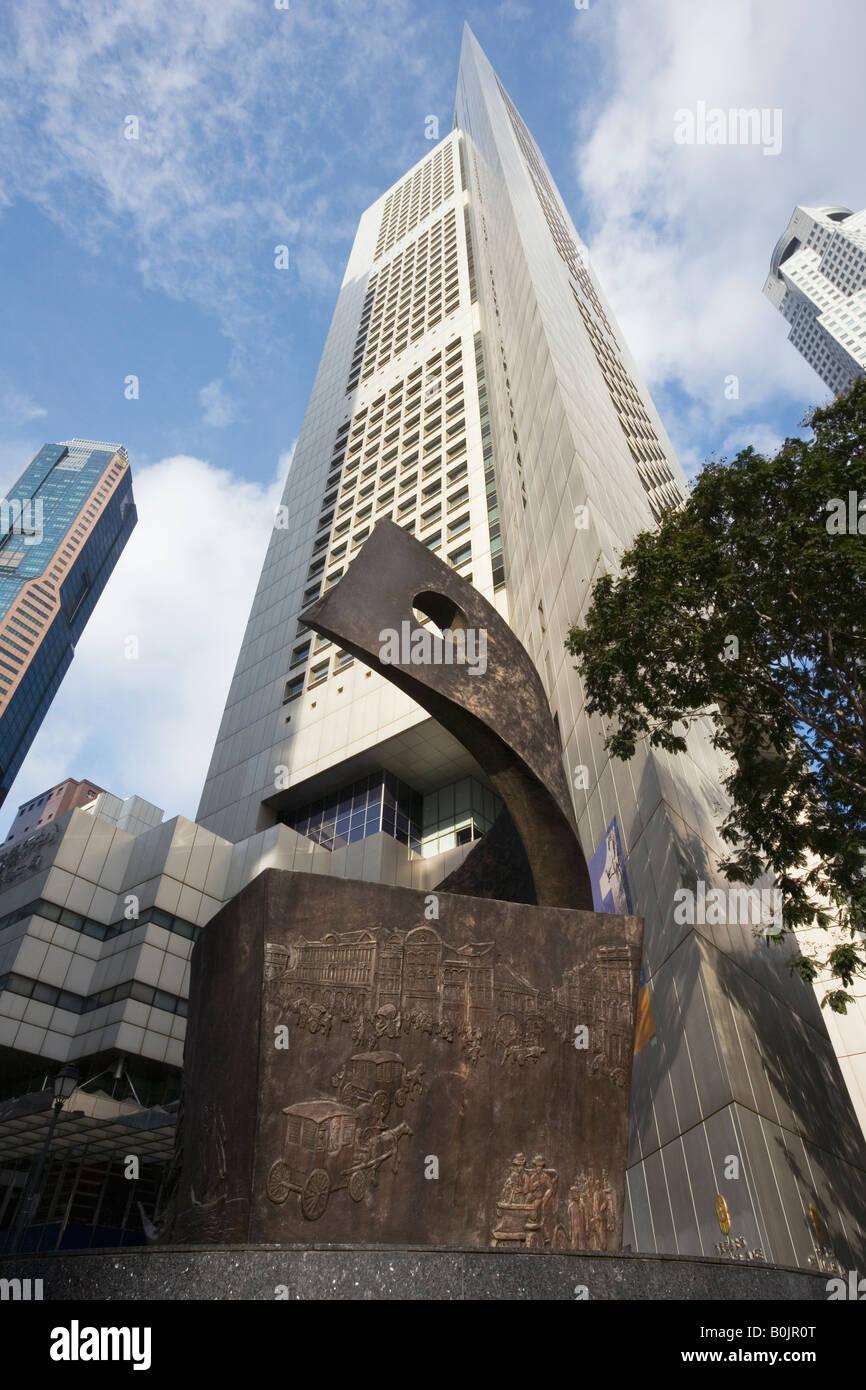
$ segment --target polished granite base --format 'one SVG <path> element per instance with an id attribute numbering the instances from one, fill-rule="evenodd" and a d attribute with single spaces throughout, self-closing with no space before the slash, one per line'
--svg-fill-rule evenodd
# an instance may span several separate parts
<path id="1" fill-rule="evenodd" d="M 0 1279 L 43 1280 L 42 1296 L 45 1301 L 184 1300 L 510 1300 L 697 1301 L 826 1301 L 828 1275 L 777 1266 L 727 1260 L 617 1253 L 433 1249 L 239 1245 L 198 1247 L 186 1246 L 56 1253 L 0 1258 Z"/>

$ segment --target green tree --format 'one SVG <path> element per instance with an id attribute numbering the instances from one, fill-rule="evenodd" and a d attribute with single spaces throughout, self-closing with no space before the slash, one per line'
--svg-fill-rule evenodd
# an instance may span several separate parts
<path id="1" fill-rule="evenodd" d="M 730 852 L 721 867 L 728 878 L 749 884 L 769 869 L 783 893 L 785 928 L 840 925 L 842 940 L 820 957 L 800 954 L 794 967 L 810 982 L 827 966 L 834 979 L 822 1003 L 844 1014 L 855 977 L 864 975 L 866 909 L 866 379 L 858 379 L 838 400 L 807 415 L 811 438 L 790 437 L 772 458 L 746 447 L 733 461 L 706 464 L 681 510 L 667 514 L 658 530 L 640 533 L 622 558 L 619 576 L 604 575 L 595 584 L 585 626 L 571 628 L 566 642 L 585 683 L 589 711 L 613 721 L 605 746 L 621 760 L 633 757 L 639 740 L 681 754 L 689 724 L 701 715 L 712 721 L 714 746 L 732 756 L 725 785 L 732 807 L 719 830 Z"/>

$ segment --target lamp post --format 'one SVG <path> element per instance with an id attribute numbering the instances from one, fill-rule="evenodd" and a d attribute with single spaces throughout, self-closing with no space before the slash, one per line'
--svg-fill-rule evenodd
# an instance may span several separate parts
<path id="1" fill-rule="evenodd" d="M 80 1073 L 74 1065 L 67 1064 L 55 1074 L 53 1085 L 53 1096 L 52 1113 L 39 1160 L 22 1197 L 10 1252 L 15 1253 L 19 1248 L 32 1213 L 31 1209 L 38 1200 L 39 1187 L 60 1112 L 73 1093 L 80 1079 Z"/>

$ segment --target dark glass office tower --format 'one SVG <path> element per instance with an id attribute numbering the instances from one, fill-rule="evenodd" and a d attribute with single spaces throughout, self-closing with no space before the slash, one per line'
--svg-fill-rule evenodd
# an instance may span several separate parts
<path id="1" fill-rule="evenodd" d="M 6 498 L 0 499 L 0 804 L 5 798 L 71 662 L 75 647 L 137 519 L 128 457 L 122 446 L 77 439 L 42 446 Z"/>

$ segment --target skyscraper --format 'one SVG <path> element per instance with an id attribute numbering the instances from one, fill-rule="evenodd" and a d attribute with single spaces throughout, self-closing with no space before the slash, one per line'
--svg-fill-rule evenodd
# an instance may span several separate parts
<path id="1" fill-rule="evenodd" d="M 854 378 L 866 373 L 866 210 L 855 213 L 844 207 L 809 208 L 797 206 L 774 250 L 763 293 L 791 325 L 789 340 L 836 395 Z"/>
<path id="2" fill-rule="evenodd" d="M 8 497 L 0 501 L 0 803 L 4 800 L 71 662 L 76 644 L 136 522 L 128 457 L 122 446 L 77 439 L 44 445 L 23 472 Z"/>
<path id="3" fill-rule="evenodd" d="M 626 1242 L 637 1249 L 769 1259 L 803 1265 L 825 1259 L 820 1229 L 844 1259 L 863 1246 L 863 1142 L 813 992 L 787 972 L 783 950 L 770 950 L 754 920 L 704 912 L 708 889 L 729 886 L 719 874 L 722 767 L 705 728 L 695 728 L 681 757 L 645 749 L 626 766 L 607 757 L 601 721 L 586 714 L 583 689 L 563 646 L 567 630 L 586 611 L 594 578 L 616 569 L 618 553 L 685 496 L 685 478 L 581 242 L 536 143 L 468 27 L 464 33 L 453 131 L 362 215 L 233 677 L 197 819 L 233 843 L 282 824 L 305 838 L 314 871 L 428 888 L 446 877 L 493 822 L 497 801 L 471 757 L 402 692 L 303 626 L 303 609 L 342 577 L 377 522 L 386 516 L 409 530 L 491 598 L 536 662 L 556 721 L 598 906 L 639 912 L 646 920 L 644 967 L 657 1034 L 635 1056 Z M 683 890 L 697 909 L 688 916 L 676 911 Z"/>

